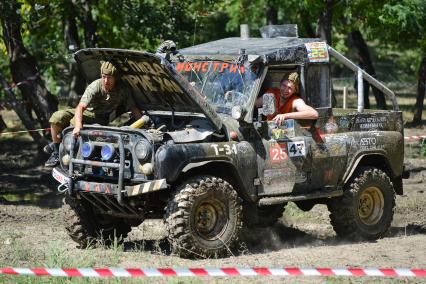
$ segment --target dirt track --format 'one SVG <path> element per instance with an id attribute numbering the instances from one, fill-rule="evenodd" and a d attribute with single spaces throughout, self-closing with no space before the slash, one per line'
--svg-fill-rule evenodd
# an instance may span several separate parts
<path id="1" fill-rule="evenodd" d="M 391 229 L 385 238 L 372 243 L 348 243 L 336 238 L 329 221 L 327 207 L 317 205 L 311 212 L 302 212 L 291 204 L 280 221 L 274 228 L 251 231 L 253 241 L 243 244 L 238 255 L 223 259 L 187 260 L 170 255 L 166 242 L 164 229 L 160 220 L 150 220 L 134 230 L 122 246 L 84 250 L 77 249 L 75 245 L 66 234 L 61 218 L 61 197 L 51 190 L 52 181 L 49 171 L 38 165 L 42 157 L 34 158 L 35 150 L 31 142 L 1 143 L 0 166 L 0 267 L 9 266 L 68 266 L 89 266 L 150 267 L 259 266 L 333 267 L 357 266 L 362 267 L 426 267 L 426 176 L 425 159 L 412 159 L 412 177 L 404 183 L 405 196 L 397 196 L 395 215 Z M 283 279 L 274 278 L 269 280 L 279 281 Z M 266 280 L 254 278 L 254 281 Z"/>

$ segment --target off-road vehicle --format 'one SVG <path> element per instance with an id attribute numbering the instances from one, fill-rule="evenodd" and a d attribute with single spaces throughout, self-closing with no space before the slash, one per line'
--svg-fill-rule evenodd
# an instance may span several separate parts
<path id="1" fill-rule="evenodd" d="M 116 236 L 122 238 L 147 218 L 163 218 L 174 254 L 186 257 L 226 256 L 239 242 L 239 235 L 243 227 L 270 226 L 282 216 L 286 203 L 294 201 L 301 210 L 309 210 L 316 204 L 326 204 L 330 212 L 331 222 L 338 236 L 353 239 L 376 239 L 384 236 L 392 221 L 396 194 L 402 194 L 403 158 L 404 141 L 402 116 L 392 92 L 321 40 L 279 36 L 271 38 L 228 38 L 194 46 L 180 50 L 180 56 L 164 56 L 146 52 L 115 49 L 84 49 L 75 53 L 75 58 L 88 83 L 99 78 L 100 60 L 110 60 L 119 69 L 121 81 L 132 91 L 136 104 L 145 114 L 142 128 L 85 125 L 77 139 L 72 137 L 72 126 L 64 130 L 60 151 L 60 166 L 53 169 L 53 176 L 60 183 L 59 190 L 65 193 L 66 227 L 72 239 L 83 248 L 102 239 L 107 241 Z M 300 79 L 299 93 L 306 103 L 318 110 L 319 118 L 314 121 L 287 120 L 280 126 L 264 118 L 275 112 L 275 103 L 270 94 L 263 94 L 267 88 L 278 87 L 280 79 L 290 72 L 298 72 Z M 358 109 L 332 108 L 330 72 L 331 56 L 358 74 Z M 393 110 L 363 110 L 362 79 L 383 91 L 392 102 Z M 255 100 L 263 95 L 263 108 L 255 108 Z"/>

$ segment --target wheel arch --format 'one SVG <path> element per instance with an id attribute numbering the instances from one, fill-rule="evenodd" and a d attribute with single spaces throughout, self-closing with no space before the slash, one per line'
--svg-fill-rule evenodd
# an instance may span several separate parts
<path id="1" fill-rule="evenodd" d="M 249 201 L 253 201 L 249 194 L 245 189 L 244 183 L 237 170 L 231 162 L 225 161 L 203 161 L 205 162 L 194 163 L 190 163 L 185 166 L 175 182 L 178 184 L 182 183 L 185 180 L 191 177 L 201 175 L 209 175 L 217 177 L 227 181 L 232 185 L 237 192 L 244 200 Z"/>
<path id="2" fill-rule="evenodd" d="M 375 167 L 383 171 L 388 175 L 392 182 L 395 190 L 396 194 L 401 195 L 403 194 L 402 180 L 402 176 L 396 176 L 389 161 L 385 155 L 381 153 L 366 153 L 368 154 L 363 154 L 356 158 L 352 164 L 352 165 L 345 173 L 343 177 L 343 184 L 347 183 L 352 176 L 359 167 L 368 166 Z"/>

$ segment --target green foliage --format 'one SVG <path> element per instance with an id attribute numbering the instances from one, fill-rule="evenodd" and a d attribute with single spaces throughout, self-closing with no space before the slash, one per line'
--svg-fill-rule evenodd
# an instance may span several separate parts
<path id="1" fill-rule="evenodd" d="M 424 32 L 426 28 L 426 2 L 422 0 L 405 0 L 401 1 L 392 1 L 389 3 L 384 5 L 379 18 L 382 24 L 386 26 L 389 32 L 384 34 L 387 39 L 397 42 L 400 42 L 402 36 L 404 39 L 403 43 L 408 44 L 414 42 L 421 42 L 426 43 L 425 40 Z"/>
<path id="2" fill-rule="evenodd" d="M 426 139 L 422 139 L 421 144 L 420 152 L 420 156 L 425 157 L 426 157 Z"/>
<path id="3" fill-rule="evenodd" d="M 76 21 L 81 48 L 85 48 L 84 33 L 85 35 L 84 17 L 92 17 L 96 25 L 96 47 L 124 48 L 153 51 L 164 39 L 172 39 L 181 47 L 187 46 L 226 37 L 239 35 L 239 26 L 244 23 L 249 24 L 252 36 L 259 36 L 258 29 L 267 23 L 266 10 L 267 5 L 277 11 L 279 24 L 292 23 L 298 24 L 300 37 L 312 36 L 316 29 L 318 16 L 326 8 L 326 1 L 308 0 L 260 0 L 256 1 L 242 0 L 143 0 L 125 0 L 119 1 L 107 0 L 85 1 L 61 0 L 18 0 L 22 26 L 22 36 L 26 47 L 37 60 L 39 69 L 51 92 L 56 93 L 63 87 L 67 88 L 70 82 L 70 65 L 71 55 L 64 38 L 65 18 L 74 17 Z M 355 29 L 359 29 L 364 36 L 374 44 L 373 57 L 383 61 L 390 61 L 407 77 L 412 77 L 418 67 L 419 59 L 426 49 L 426 0 L 335 0 L 333 7 L 333 44 L 336 49 L 345 53 L 352 52 L 347 41 L 347 34 Z M 0 72 L 10 79 L 7 54 L 4 44 L 0 40 Z M 72 15 L 68 5 L 73 5 L 76 14 Z M 84 3 L 91 3 L 88 11 Z"/>

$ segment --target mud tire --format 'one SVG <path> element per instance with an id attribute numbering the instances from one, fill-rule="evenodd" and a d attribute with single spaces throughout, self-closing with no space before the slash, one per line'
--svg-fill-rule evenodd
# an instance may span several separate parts
<path id="1" fill-rule="evenodd" d="M 98 215 L 94 214 L 92 209 L 84 201 L 68 196 L 66 196 L 62 207 L 65 226 L 69 236 L 78 244 L 80 248 L 86 248 L 91 246 L 110 245 L 115 241 L 119 243 L 123 242 L 131 230 L 131 226 L 122 220 L 112 217 L 107 219 Z"/>
<path id="2" fill-rule="evenodd" d="M 263 228 L 270 227 L 274 225 L 283 215 L 285 208 L 286 204 L 271 205 L 259 208 L 254 204 L 245 204 L 243 208 L 244 221 L 244 225 L 248 228 L 256 228 L 254 227 Z"/>
<path id="3" fill-rule="evenodd" d="M 210 176 L 200 176 L 185 181 L 176 191 L 167 205 L 164 219 L 168 233 L 168 238 L 172 248 L 172 252 L 180 257 L 195 258 L 224 257 L 231 254 L 238 239 L 240 231 L 242 227 L 242 207 L 237 193 L 229 183 L 221 179 Z"/>
<path id="4" fill-rule="evenodd" d="M 375 240 L 381 238 L 385 235 L 389 228 L 393 219 L 395 203 L 395 194 L 393 186 L 387 174 L 379 169 L 371 167 L 362 167 L 354 174 L 345 187 L 343 197 L 335 198 L 329 202 L 328 207 L 330 214 L 331 223 L 337 235 L 343 238 L 356 241 L 363 240 Z M 375 206 L 368 206 L 373 204 Z"/>

